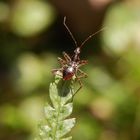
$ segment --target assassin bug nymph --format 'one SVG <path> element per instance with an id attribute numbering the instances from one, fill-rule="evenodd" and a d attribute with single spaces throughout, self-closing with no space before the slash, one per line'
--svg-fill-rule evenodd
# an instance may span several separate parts
<path id="1" fill-rule="evenodd" d="M 62 76 L 63 80 L 71 80 L 75 75 L 75 80 L 78 81 L 78 82 L 80 86 L 76 91 L 75 94 L 81 89 L 83 85 L 81 81 L 81 78 L 86 78 L 87 76 L 87 74 L 80 69 L 79 68 L 84 65 L 87 64 L 87 60 L 80 60 L 80 57 L 79 56 L 81 52 L 81 49 L 87 41 L 91 38 L 96 34 L 103 30 L 105 28 L 103 28 L 100 30 L 94 33 L 89 36 L 82 42 L 80 46 L 78 46 L 77 42 L 74 37 L 70 30 L 66 24 L 66 17 L 64 17 L 64 19 L 63 23 L 65 27 L 69 33 L 75 44 L 76 48 L 74 51 L 74 54 L 71 58 L 67 53 L 63 52 L 64 59 L 63 59 L 59 57 L 58 56 L 58 60 L 61 66 L 61 68 L 57 69 L 53 69 L 52 72 L 56 75 L 58 71 L 62 73 Z"/>

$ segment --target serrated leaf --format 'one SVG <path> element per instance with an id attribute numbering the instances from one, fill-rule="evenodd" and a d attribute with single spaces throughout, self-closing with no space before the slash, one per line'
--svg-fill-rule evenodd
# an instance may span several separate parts
<path id="1" fill-rule="evenodd" d="M 50 94 L 50 98 L 55 109 L 56 108 L 57 109 L 58 108 L 58 104 L 60 101 L 60 97 L 58 96 L 58 92 L 57 87 L 55 83 L 51 83 L 50 86 L 49 90 Z"/>
<path id="2" fill-rule="evenodd" d="M 72 113 L 73 104 L 71 103 L 69 103 L 65 105 L 60 108 L 60 111 L 59 120 L 65 119 L 67 117 Z"/>
<path id="3" fill-rule="evenodd" d="M 73 97 L 74 92 L 73 88 L 71 84 L 72 84 L 72 83 L 71 79 L 70 81 L 66 81 L 60 80 L 60 81 L 57 86 L 58 88 L 58 95 L 61 96 L 61 105 L 63 105 L 67 103 L 68 101 L 72 100 L 72 95 Z"/>
<path id="4" fill-rule="evenodd" d="M 46 118 L 49 122 L 50 118 L 52 121 L 56 119 L 57 114 L 54 108 L 52 107 L 48 104 L 47 104 L 44 109 Z"/>
<path id="5" fill-rule="evenodd" d="M 67 103 L 71 98 L 72 101 L 72 98 L 74 91 L 71 85 L 71 81 L 65 81 L 59 80 L 59 82 L 57 83 L 51 83 L 50 86 L 50 96 L 52 103 L 54 107 L 54 108 L 58 109 L 59 104 L 60 105 L 62 106 Z"/>
<path id="6" fill-rule="evenodd" d="M 51 128 L 47 125 L 43 125 L 45 126 L 40 126 L 40 128 L 39 135 L 41 139 L 45 140 L 46 137 L 48 140 L 54 140 L 52 139 Z"/>
<path id="7" fill-rule="evenodd" d="M 73 126 L 74 128 L 75 122 L 75 118 L 71 118 L 73 119 L 69 119 L 59 122 L 59 123 L 57 127 L 57 131 L 56 136 L 60 138 L 62 137 L 69 132 L 72 128 Z"/>
<path id="8" fill-rule="evenodd" d="M 48 104 L 47 103 L 44 109 L 45 111 L 45 121 L 47 121 L 47 126 L 45 122 L 40 125 L 40 129 L 39 136 L 40 140 L 70 140 L 73 138 L 71 137 L 61 138 L 65 135 L 71 130 L 75 123 L 75 118 L 68 119 L 64 120 L 66 118 L 72 113 L 73 107 L 73 103 L 71 103 L 74 91 L 73 88 L 71 79 L 70 81 L 64 81 L 58 76 L 56 76 L 55 80 L 56 81 L 52 83 L 51 82 L 49 91 L 50 93 L 50 97 L 52 104 L 52 106 Z"/>

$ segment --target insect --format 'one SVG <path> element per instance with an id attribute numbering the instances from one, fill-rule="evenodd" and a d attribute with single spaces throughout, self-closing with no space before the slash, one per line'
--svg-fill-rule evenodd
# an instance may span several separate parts
<path id="1" fill-rule="evenodd" d="M 80 87 L 76 90 L 75 95 L 83 86 L 83 85 L 81 81 L 81 78 L 86 78 L 87 76 L 87 74 L 80 69 L 80 67 L 87 64 L 87 60 L 80 60 L 80 56 L 79 58 L 81 52 L 81 48 L 85 45 L 86 42 L 96 34 L 103 30 L 105 28 L 103 28 L 100 30 L 94 33 L 89 36 L 82 42 L 80 46 L 78 46 L 77 42 L 74 37 L 70 30 L 66 24 L 66 17 L 64 17 L 64 19 L 63 23 L 65 27 L 69 33 L 75 44 L 76 48 L 74 51 L 74 55 L 71 57 L 65 52 L 63 52 L 64 59 L 63 59 L 59 57 L 58 58 L 58 62 L 60 63 L 61 67 L 62 68 L 57 69 L 53 69 L 52 72 L 56 75 L 58 71 L 62 73 L 62 79 L 66 81 L 66 80 L 70 80 L 75 76 L 76 81 L 78 81 Z"/>

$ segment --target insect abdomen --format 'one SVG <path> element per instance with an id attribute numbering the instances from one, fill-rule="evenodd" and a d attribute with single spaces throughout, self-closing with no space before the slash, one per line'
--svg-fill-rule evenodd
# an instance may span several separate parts
<path id="1" fill-rule="evenodd" d="M 68 67 L 64 69 L 63 72 L 63 80 L 69 80 L 73 77 L 74 73 L 74 69 L 72 67 Z"/>

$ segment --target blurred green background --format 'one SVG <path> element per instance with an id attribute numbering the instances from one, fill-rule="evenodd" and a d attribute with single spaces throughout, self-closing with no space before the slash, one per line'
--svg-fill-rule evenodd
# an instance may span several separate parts
<path id="1" fill-rule="evenodd" d="M 74 110 L 72 117 L 77 117 L 77 123 L 71 133 L 73 140 L 140 140 L 140 0 L 76 0 L 78 1 L 70 0 L 69 1 L 63 0 L 60 1 L 56 0 L 49 1 L 45 0 L 0 0 L 0 140 L 33 140 L 37 133 L 37 126 L 39 121 L 44 117 L 43 107 L 45 102 L 49 100 L 48 93 L 49 83 L 55 79 L 51 73 L 51 69 L 60 67 L 56 58 L 62 56 L 62 51 L 72 54 L 75 47 L 71 38 L 63 25 L 63 17 L 67 15 L 67 25 L 71 30 L 79 44 L 89 35 L 99 30 L 104 26 L 106 29 L 93 37 L 84 47 L 81 54 L 81 59 L 88 59 L 89 64 L 82 68 L 88 74 L 88 78 L 83 80 L 84 86 L 74 98 Z"/>

